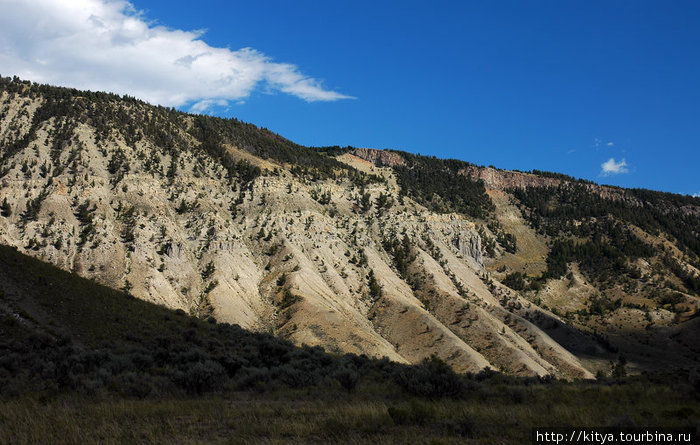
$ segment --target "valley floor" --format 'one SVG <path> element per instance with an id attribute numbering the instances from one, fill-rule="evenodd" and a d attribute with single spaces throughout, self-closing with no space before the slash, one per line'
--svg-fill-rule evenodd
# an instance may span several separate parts
<path id="1" fill-rule="evenodd" d="M 636 380 L 630 382 L 613 384 L 563 383 L 520 385 L 490 383 L 477 388 L 464 400 L 432 400 L 412 398 L 377 388 L 378 394 L 370 387 L 360 388 L 349 394 L 337 391 L 323 392 L 318 389 L 273 391 L 261 393 L 234 393 L 228 396 L 210 396 L 198 398 L 117 399 L 109 397 L 65 396 L 42 398 L 25 396 L 0 400 L 0 444 L 119 444 L 128 443 L 151 444 L 276 444 L 280 443 L 425 444 L 477 443 L 484 444 L 518 444 L 530 442 L 531 427 L 675 426 L 697 428 L 700 424 L 700 410 L 692 395 L 667 384 Z"/>

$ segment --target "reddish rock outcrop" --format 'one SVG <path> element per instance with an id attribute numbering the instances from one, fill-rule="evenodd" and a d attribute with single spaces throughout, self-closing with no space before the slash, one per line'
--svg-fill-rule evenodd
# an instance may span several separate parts
<path id="1" fill-rule="evenodd" d="M 469 166 L 461 171 L 460 173 L 475 179 L 479 179 L 483 180 L 486 187 L 493 190 L 503 190 L 516 188 L 541 187 L 557 187 L 566 181 L 561 179 L 541 176 L 530 173 L 497 169 L 490 167 L 485 167 Z M 634 201 L 639 205 L 642 205 L 637 199 L 630 196 L 623 190 L 618 188 L 590 183 L 582 183 L 587 189 L 607 199 Z"/>
<path id="2" fill-rule="evenodd" d="M 395 166 L 405 166 L 406 162 L 400 154 L 391 151 L 367 148 L 357 148 L 351 153 L 360 158 L 373 163 L 394 167 Z"/>

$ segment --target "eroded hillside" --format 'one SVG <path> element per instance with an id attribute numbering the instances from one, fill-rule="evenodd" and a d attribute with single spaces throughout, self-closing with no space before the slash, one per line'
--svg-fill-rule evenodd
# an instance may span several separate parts
<path id="1" fill-rule="evenodd" d="M 422 179 L 405 172 L 418 168 L 436 171 L 440 167 L 450 180 L 462 176 L 482 182 L 493 206 L 486 215 L 476 220 L 484 249 L 484 263 L 492 278 L 497 279 L 528 301 L 551 312 L 550 317 L 538 312 L 529 319 L 583 359 L 589 368 L 604 372 L 609 369 L 605 359 L 630 359 L 630 366 L 637 371 L 675 366 L 696 366 L 699 359 L 697 323 L 700 285 L 699 257 L 700 199 L 667 193 L 600 185 L 561 174 L 539 171 L 523 172 L 476 166 L 463 161 L 428 159 L 400 152 L 390 152 L 392 157 L 381 156 L 366 149 L 355 149 L 352 153 L 381 165 L 390 163 L 409 189 Z M 444 202 L 429 201 L 418 191 L 412 194 L 431 208 L 439 208 Z M 597 339 L 591 342 L 580 332 L 586 332 Z"/>
<path id="2" fill-rule="evenodd" d="M 550 255 L 546 237 L 525 225 L 526 214 L 507 198 L 489 197 L 481 182 L 467 178 L 454 163 L 448 170 L 458 177 L 451 192 L 407 187 L 407 180 L 422 181 L 424 173 L 410 166 L 411 160 L 394 153 L 363 159 L 346 151 L 336 158 L 295 144 L 265 130 L 237 121 L 190 115 L 116 96 L 40 86 L 4 78 L 0 92 L 0 211 L 0 242 L 144 300 L 257 330 L 273 333 L 299 344 L 320 345 L 334 352 L 350 352 L 415 364 L 434 354 L 458 370 L 475 372 L 488 367 L 515 374 L 589 378 L 594 376 L 571 351 L 603 361 L 614 355 L 600 350 L 600 342 L 540 305 L 558 310 L 545 295 L 562 278 L 552 276 L 535 296 L 498 282 L 520 266 L 527 273 L 540 273 L 550 265 L 548 258 L 539 258 L 539 265 L 528 269 L 517 240 L 530 236 L 534 255 Z M 651 314 L 663 324 L 671 326 L 675 315 L 662 307 Z"/>

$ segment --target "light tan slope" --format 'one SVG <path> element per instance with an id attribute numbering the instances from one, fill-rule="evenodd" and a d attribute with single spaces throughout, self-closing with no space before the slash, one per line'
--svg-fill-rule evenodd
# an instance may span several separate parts
<path id="1" fill-rule="evenodd" d="M 496 207 L 495 216 L 505 232 L 514 235 L 517 241 L 517 250 L 515 254 L 504 252 L 498 258 L 488 260 L 487 265 L 491 271 L 505 265 L 509 271 L 517 271 L 531 275 L 540 275 L 546 268 L 546 258 L 548 254 L 548 250 L 545 237 L 538 235 L 523 218 L 519 209 L 511 203 L 509 195 L 499 190 L 488 190 L 487 193 Z"/>
<path id="2" fill-rule="evenodd" d="M 579 359 L 553 340 L 544 332 L 524 318 L 525 314 L 538 313 L 542 309 L 518 296 L 517 299 L 502 299 L 504 294 L 512 298 L 517 294 L 494 280 L 487 278 L 487 274 L 481 272 L 482 279 L 471 270 L 456 256 L 451 248 L 443 243 L 437 245 L 445 262 L 447 270 L 451 272 L 454 282 L 459 283 L 465 290 L 468 298 L 481 308 L 487 312 L 495 319 L 506 325 L 506 334 L 516 334 L 511 339 L 520 350 L 554 374 L 563 377 L 572 378 L 592 378 L 592 374 L 582 365 Z M 523 341 L 527 343 L 529 347 L 524 346 Z M 491 284 L 485 284 L 489 279 Z M 537 356 L 532 355 L 533 350 Z"/>
<path id="3" fill-rule="evenodd" d="M 296 246 L 290 246 L 282 252 L 285 256 L 292 253 L 294 266 L 287 275 L 282 286 L 284 290 L 281 297 L 283 302 L 287 291 L 299 300 L 281 308 L 283 313 L 279 321 L 282 331 L 299 344 L 320 345 L 336 352 L 349 352 L 377 357 L 387 357 L 398 362 L 407 362 L 404 358 L 394 350 L 393 346 L 378 334 L 374 330 L 367 318 L 353 303 L 358 303 L 349 297 L 349 290 L 344 292 L 331 289 L 330 285 L 331 281 L 324 278 L 328 273 L 327 269 L 317 269 L 312 258 L 318 258 L 325 263 L 329 258 L 322 259 L 320 250 L 310 250 L 309 255 Z M 319 270 L 326 270 L 325 274 Z"/>
<path id="4" fill-rule="evenodd" d="M 274 313 L 274 309 L 271 303 L 260 294 L 257 287 L 263 275 L 244 245 L 232 245 L 230 249 L 220 253 L 212 260 L 216 268 L 216 273 L 212 276 L 219 283 L 208 295 L 215 318 L 222 322 L 236 323 L 245 328 L 252 329 L 264 329 L 270 327 L 265 321 L 270 319 Z"/>
<path id="5" fill-rule="evenodd" d="M 369 248 L 365 250 L 370 268 L 373 270 L 382 289 L 382 295 L 375 303 L 370 316 L 378 332 L 391 342 L 395 344 L 399 353 L 411 362 L 416 363 L 432 355 L 439 357 L 459 372 L 478 372 L 485 368 L 492 368 L 491 364 L 480 354 L 453 333 L 422 307 L 421 303 L 414 297 L 409 286 L 394 273 L 375 250 Z"/>
<path id="6" fill-rule="evenodd" d="M 225 146 L 229 153 L 237 160 L 244 160 L 249 162 L 253 165 L 259 167 L 264 170 L 273 170 L 276 168 L 281 168 L 282 166 L 280 164 L 270 160 L 257 157 L 248 152 L 233 145 L 227 144 Z"/>
<path id="7" fill-rule="evenodd" d="M 454 333 L 478 351 L 497 368 L 517 375 L 546 375 L 553 372 L 554 368 L 537 354 L 525 340 L 520 337 L 507 326 L 480 306 L 484 302 L 475 298 L 470 301 L 460 296 L 458 290 L 444 272 L 442 267 L 429 255 L 421 249 L 413 266 L 413 276 L 421 276 L 423 284 L 420 293 L 428 304 L 431 313 Z"/>
<path id="8" fill-rule="evenodd" d="M 518 294 L 500 283 L 494 282 L 495 294 L 501 297 L 502 305 L 488 307 L 489 311 L 496 317 L 503 321 L 535 348 L 539 354 L 556 368 L 556 375 L 560 376 L 589 379 L 594 378 L 593 374 L 587 369 L 583 365 L 577 357 L 563 347 L 529 320 L 539 314 L 559 320 L 556 316 L 526 300 Z"/>

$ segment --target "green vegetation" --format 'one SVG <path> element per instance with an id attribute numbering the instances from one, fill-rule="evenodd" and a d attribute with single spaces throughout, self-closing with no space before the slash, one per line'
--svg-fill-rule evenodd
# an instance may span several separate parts
<path id="1" fill-rule="evenodd" d="M 0 215 L 5 218 L 10 217 L 12 213 L 12 209 L 6 197 L 3 200 L 2 204 L 0 206 Z"/>
<path id="2" fill-rule="evenodd" d="M 82 204 L 78 205 L 75 213 L 74 214 L 79 222 L 81 229 L 77 244 L 80 249 L 87 241 L 93 238 L 96 231 L 94 223 L 94 213 L 96 209 L 94 206 L 91 210 L 89 201 L 86 201 Z"/>
<path id="3" fill-rule="evenodd" d="M 459 172 L 472 164 L 463 161 L 451 159 L 441 159 L 411 154 L 404 152 L 398 152 L 407 162 L 406 166 L 397 165 L 392 166 L 402 193 L 410 196 L 421 204 L 434 211 L 441 213 L 456 212 L 482 218 L 487 216 L 494 208 L 493 204 L 487 194 L 482 181 L 475 181 Z"/>
<path id="4" fill-rule="evenodd" d="M 632 273 L 632 269 L 627 266 L 627 260 L 643 257 L 652 257 L 656 252 L 652 246 L 642 241 L 619 223 L 608 220 L 594 226 L 589 240 L 582 242 L 563 239 L 556 240 L 551 247 L 547 260 L 546 278 L 559 278 L 565 274 L 567 269 L 567 263 L 577 260 L 583 269 L 603 280 L 612 275 L 623 273 Z"/>
<path id="5" fill-rule="evenodd" d="M 688 291 L 697 294 L 700 290 L 700 278 L 681 266 L 676 259 L 640 239 L 630 227 L 636 226 L 652 235 L 664 234 L 675 239 L 677 245 L 687 256 L 686 262 L 699 265 L 700 241 L 697 230 L 700 225 L 700 216 L 691 209 L 700 205 L 700 200 L 691 197 L 638 189 L 624 190 L 620 188 L 618 197 L 604 197 L 583 183 L 563 183 L 557 187 L 536 187 L 509 190 L 519 201 L 524 214 L 535 229 L 554 238 L 547 259 L 547 269 L 541 278 L 559 278 L 567 273 L 567 264 L 576 260 L 591 278 L 601 282 L 620 280 L 624 276 L 637 280 L 641 278 L 640 271 L 633 264 L 635 259 L 662 256 L 663 264 L 687 286 Z"/>
<path id="6" fill-rule="evenodd" d="M 700 276 L 692 274 L 689 270 L 681 266 L 677 260 L 668 254 L 663 257 L 663 262 L 669 269 L 672 272 L 685 284 L 690 291 L 700 296 Z"/>
<path id="7" fill-rule="evenodd" d="M 374 204 L 376 209 L 377 213 L 381 215 L 384 212 L 392 207 L 394 203 L 390 195 L 384 193 L 382 191 L 376 199 Z"/>
<path id="8" fill-rule="evenodd" d="M 558 179 L 563 181 L 576 182 L 586 184 L 595 184 L 591 181 L 587 180 L 573 177 L 565 174 L 534 169 L 530 172 L 537 176 L 548 178 Z"/>
<path id="9" fill-rule="evenodd" d="M 487 225 L 491 232 L 496 235 L 496 242 L 502 246 L 506 252 L 514 254 L 517 252 L 517 240 L 515 235 L 506 232 L 498 221 L 493 218 Z M 490 240 L 485 243 L 485 249 L 490 256 L 493 256 L 495 244 L 493 240 Z M 483 234 L 482 239 L 487 238 L 484 231 L 482 230 L 479 235 Z"/>
<path id="10" fill-rule="evenodd" d="M 355 148 L 351 146 L 342 147 L 335 145 L 336 146 L 309 147 L 310 149 L 320 153 L 327 154 L 325 155 L 336 157 L 352 151 Z"/>
<path id="11" fill-rule="evenodd" d="M 382 295 L 382 291 L 381 287 L 378 283 L 374 274 L 373 270 L 370 271 L 367 277 L 368 279 L 368 286 L 371 299 L 374 301 L 378 300 Z"/>
<path id="12" fill-rule="evenodd" d="M 311 197 L 319 203 L 319 204 L 324 205 L 331 203 L 332 198 L 330 190 L 326 190 L 326 191 L 319 194 L 319 192 L 315 189 L 311 191 Z"/>
<path id="13" fill-rule="evenodd" d="M 289 165 L 291 173 L 311 180 L 347 178 L 358 187 L 383 180 L 378 176 L 365 174 L 337 160 L 335 156 L 348 152 L 352 147 L 306 147 L 292 142 L 266 129 L 234 119 L 225 119 L 199 115 L 191 115 L 165 107 L 154 107 L 130 97 L 35 84 L 17 79 L 0 78 L 0 91 L 32 97 L 42 96 L 43 101 L 33 116 L 29 132 L 9 142 L 0 159 L 1 166 L 36 139 L 37 131 L 53 118 L 55 129 L 51 150 L 54 176 L 60 175 L 64 168 L 73 164 L 79 152 L 74 139 L 74 131 L 78 122 L 89 123 L 95 130 L 96 144 L 112 141 L 119 133 L 131 147 L 146 139 L 171 158 L 163 173 L 159 156 L 144 157 L 144 169 L 152 174 L 167 177 L 171 185 L 176 176 L 178 155 L 185 150 L 193 150 L 197 154 L 204 154 L 225 168 L 229 181 L 239 181 L 244 187 L 262 173 L 261 169 L 245 160 L 237 160 L 227 146 L 235 146 L 263 159 L 272 159 L 280 163 Z M 402 153 L 409 165 L 394 167 L 403 194 L 410 195 L 420 203 L 437 212 L 458 212 L 477 217 L 484 217 L 494 208 L 481 182 L 472 180 L 459 172 L 471 164 L 461 161 L 440 159 Z M 123 150 L 117 148 L 109 155 L 108 168 L 113 186 L 119 184 L 130 169 Z M 381 212 L 391 206 L 392 202 L 385 196 L 379 195 L 376 211 Z M 27 217 L 30 221 L 40 207 L 41 200 L 31 203 Z M 200 143 L 192 149 L 192 141 L 188 135 Z M 61 157 L 65 151 L 71 151 L 67 159 Z M 370 203 L 362 208 L 368 210 Z"/>
<path id="14" fill-rule="evenodd" d="M 526 286 L 525 278 L 523 274 L 519 272 L 514 272 L 505 276 L 505 277 L 502 281 L 503 284 L 509 287 L 514 290 L 523 290 Z"/>
<path id="15" fill-rule="evenodd" d="M 409 278 L 408 270 L 409 266 L 415 259 L 415 254 L 413 251 L 411 241 L 406 233 L 402 238 L 398 238 L 395 234 L 390 234 L 383 240 L 383 248 L 391 257 L 400 277 L 407 279 Z"/>
<path id="16" fill-rule="evenodd" d="M 2 267 L 3 307 L 7 307 L 0 323 L 0 395 L 19 395 L 28 393 L 102 395 L 134 397 L 159 396 L 175 396 L 256 389 L 272 390 L 276 388 L 333 387 L 340 382 L 329 376 L 346 374 L 348 369 L 375 383 L 381 382 L 388 387 L 404 388 L 407 393 L 435 396 L 447 395 L 441 386 L 432 387 L 430 373 L 419 367 L 409 367 L 362 356 L 332 356 L 317 347 L 298 348 L 267 334 L 252 333 L 226 323 L 214 324 L 189 317 L 182 311 L 173 311 L 130 297 L 126 285 L 124 292 L 112 290 L 20 254 L 8 247 L 0 246 L 0 263 Z M 286 291 L 281 307 L 292 305 L 299 298 Z M 18 289 L 23 289 L 22 294 L 14 298 L 7 298 Z M 347 385 L 348 376 L 340 379 Z"/>
<path id="17" fill-rule="evenodd" d="M 563 183 L 557 187 L 533 187 L 509 190 L 521 203 L 533 227 L 552 236 L 557 236 L 562 233 L 583 237 L 591 235 L 596 228 L 596 221 L 611 216 L 621 221 L 632 224 L 652 234 L 663 232 L 672 235 L 687 254 L 695 256 L 700 255 L 700 239 L 696 230 L 700 225 L 700 216 L 690 211 L 684 211 L 684 206 L 700 206 L 700 198 L 639 189 L 620 190 L 624 198 L 606 198 L 582 184 Z"/>
<path id="18" fill-rule="evenodd" d="M 190 132 L 201 143 L 200 147 L 211 156 L 216 159 L 226 168 L 229 180 L 235 178 L 239 178 L 243 184 L 248 184 L 262 173 L 260 168 L 251 165 L 248 161 L 242 160 L 236 161 L 231 154 L 223 145 L 225 143 L 232 143 L 229 127 L 233 121 L 222 121 L 206 116 L 195 116 L 193 120 L 194 124 Z M 224 129 L 228 130 L 226 134 L 228 138 L 224 138 Z"/>
<path id="19" fill-rule="evenodd" d="M 202 280 L 207 280 L 214 273 L 216 269 L 214 264 L 211 260 L 209 263 L 207 263 L 204 269 L 201 273 Z"/>
<path id="20" fill-rule="evenodd" d="M 122 222 L 121 236 L 122 240 L 126 245 L 129 251 L 134 251 L 134 242 L 136 239 L 136 229 L 137 217 L 135 209 L 133 206 L 122 212 L 120 201 L 120 207 L 117 211 L 117 220 Z"/>
<path id="21" fill-rule="evenodd" d="M 260 128 L 252 124 L 245 123 L 234 118 L 224 119 L 207 116 L 198 115 L 193 117 L 195 122 L 194 128 L 189 132 L 203 143 L 203 148 L 213 153 L 219 153 L 221 144 L 231 144 L 243 149 L 258 157 L 265 159 L 273 159 L 279 162 L 294 165 L 321 178 L 334 177 L 336 170 L 345 171 L 350 170 L 348 166 L 313 149 L 292 142 L 264 128 Z"/>
<path id="22" fill-rule="evenodd" d="M 27 200 L 26 205 L 26 210 L 22 213 L 20 217 L 23 222 L 36 221 L 43 202 L 48 195 L 48 191 L 42 190 L 36 198 Z"/>
<path id="23" fill-rule="evenodd" d="M 300 301 L 300 297 L 293 294 L 289 288 L 284 289 L 282 298 L 279 304 L 279 308 L 283 310 L 291 306 Z"/>

